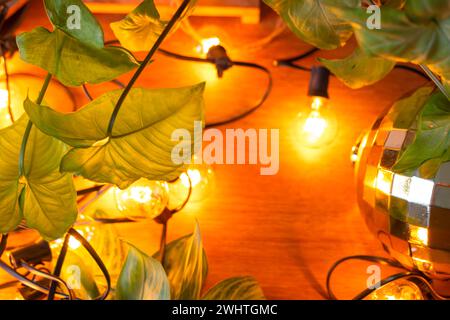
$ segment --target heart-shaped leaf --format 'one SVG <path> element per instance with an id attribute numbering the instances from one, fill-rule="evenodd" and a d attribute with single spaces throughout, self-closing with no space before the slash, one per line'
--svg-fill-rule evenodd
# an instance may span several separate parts
<path id="1" fill-rule="evenodd" d="M 132 89 L 124 102 L 116 120 L 111 138 L 108 138 L 107 131 L 112 112 L 122 90 L 108 92 L 76 112 L 68 114 L 59 113 L 45 106 L 38 106 L 29 99 L 25 101 L 24 107 L 34 124 L 45 133 L 55 137 L 74 147 L 64 157 L 61 164 L 62 171 L 75 173 L 96 182 L 116 184 L 123 189 L 142 177 L 152 180 L 173 180 L 183 172 L 183 164 L 174 163 L 172 159 L 172 151 L 179 141 L 172 141 L 172 135 L 175 129 L 184 129 L 189 131 L 191 139 L 183 143 L 194 144 L 194 133 L 195 121 L 203 121 L 203 99 L 204 83 L 195 86 L 176 89 Z"/>
<path id="2" fill-rule="evenodd" d="M 62 157 L 67 150 L 66 146 L 60 141 L 44 134 L 35 128 L 31 129 L 24 160 L 24 172 L 22 177 L 19 176 L 19 169 L 18 160 L 23 137 L 28 121 L 27 116 L 23 116 L 11 126 L 0 131 L 0 148 L 4 154 L 0 159 L 0 232 L 5 233 L 14 230 L 24 217 L 28 227 L 38 230 L 45 239 L 50 240 L 61 237 L 75 221 L 77 217 L 76 194 L 71 174 L 60 173 L 59 166 Z"/>
<path id="3" fill-rule="evenodd" d="M 104 42 L 102 29 L 100 25 L 84 3 L 80 0 L 44 0 L 46 11 L 49 18 L 55 28 L 58 28 L 80 41 L 98 48 L 103 48 Z"/>
<path id="4" fill-rule="evenodd" d="M 351 37 L 352 33 L 351 25 L 344 20 L 338 17 L 328 9 L 329 0 L 264 0 L 264 2 L 276 11 L 286 23 L 291 30 L 299 37 L 303 40 L 321 49 L 334 49 L 343 45 Z M 360 6 L 360 0 L 335 0 L 332 2 L 337 4 L 355 8 Z"/>
<path id="5" fill-rule="evenodd" d="M 416 21 L 409 18 L 406 12 L 387 7 L 381 7 L 381 29 L 376 29 L 370 30 L 366 25 L 368 15 L 364 10 L 345 7 L 333 6 L 330 10 L 343 19 L 347 19 L 352 23 L 356 37 L 360 47 L 370 55 L 379 56 L 390 60 L 408 62 L 427 65 L 435 72 L 442 76 L 445 83 L 450 90 L 450 17 L 443 19 L 434 18 L 432 22 L 428 21 Z M 408 1 L 407 4 L 415 2 L 416 1 Z M 431 1 L 429 6 L 433 5 Z"/>
<path id="6" fill-rule="evenodd" d="M 407 1 L 405 5 L 405 12 L 408 17 L 412 20 L 429 22 L 434 19 L 445 19 L 450 17 L 450 2 L 447 0 L 416 0 L 412 1 Z"/>
<path id="7" fill-rule="evenodd" d="M 28 63 L 38 66 L 47 71 L 59 79 L 64 85 L 71 86 L 78 86 L 88 82 L 94 84 L 109 81 L 135 68 L 138 64 L 132 55 L 127 51 L 118 47 L 113 47 L 99 48 L 83 43 L 67 34 L 59 29 L 51 32 L 41 26 L 32 31 L 20 34 L 17 38 L 17 41 L 21 58 Z"/>
<path id="8" fill-rule="evenodd" d="M 151 49 L 167 24 L 166 21 L 161 20 L 159 13 L 155 5 L 154 0 L 145 0 L 123 19 L 119 21 L 111 23 L 110 26 L 122 46 L 132 51 L 147 51 Z M 183 19 L 190 15 L 194 9 L 197 0 L 191 0 L 187 8 L 183 14 L 172 28 L 170 32 L 173 33 L 177 30 Z"/>
<path id="9" fill-rule="evenodd" d="M 369 56 L 358 48 L 351 55 L 343 59 L 331 60 L 323 59 L 319 58 L 319 61 L 323 63 L 326 67 L 350 88 L 356 89 L 373 84 L 379 81 L 389 74 L 395 65 L 394 61 L 389 60 L 382 58 Z"/>
<path id="10" fill-rule="evenodd" d="M 162 21 L 153 0 L 145 0 L 121 21 L 115 22 L 110 25 L 115 35 L 120 42 L 122 46 L 132 51 L 148 51 L 153 46 L 165 27 L 167 23 Z"/>
<path id="11" fill-rule="evenodd" d="M 443 162 L 450 161 L 450 103 L 447 99 L 440 91 L 431 96 L 425 105 L 419 117 L 418 128 L 414 142 L 405 150 L 393 168 L 398 173 L 409 172 L 418 168 L 427 161 L 434 159 L 439 159 Z"/>
<path id="12" fill-rule="evenodd" d="M 208 267 L 206 255 L 203 248 L 199 226 L 197 222 L 194 234 L 183 237 L 168 244 L 166 248 L 166 253 L 164 265 L 171 287 L 171 294 L 172 300 L 196 300 L 200 298 L 201 290 L 207 277 Z M 159 259 L 159 252 L 154 255 L 155 259 Z"/>
<path id="13" fill-rule="evenodd" d="M 135 247 L 130 245 L 126 261 L 123 267 L 118 280 L 116 290 L 116 298 L 120 300 L 170 300 L 170 288 L 168 279 L 164 270 L 160 263 L 155 259 L 147 255 Z"/>
<path id="14" fill-rule="evenodd" d="M 209 290 L 202 299 L 205 300 L 265 300 L 264 294 L 258 283 L 254 278 L 250 277 L 234 277 L 220 282 Z"/>

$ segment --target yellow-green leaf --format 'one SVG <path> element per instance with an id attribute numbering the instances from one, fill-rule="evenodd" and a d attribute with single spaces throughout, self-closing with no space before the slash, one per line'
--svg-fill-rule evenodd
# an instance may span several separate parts
<path id="1" fill-rule="evenodd" d="M 441 76 L 447 87 L 450 75 L 450 12 L 438 16 L 446 16 L 446 18 L 439 19 L 435 17 L 430 21 L 417 21 L 412 19 L 403 11 L 387 7 L 381 7 L 381 28 L 370 30 L 366 24 L 368 16 L 365 10 L 336 6 L 330 7 L 330 10 L 341 18 L 346 19 L 352 23 L 360 48 L 369 54 L 396 61 L 409 62 L 427 65 L 435 72 Z M 415 1 L 408 1 L 407 4 L 415 2 Z"/>
<path id="2" fill-rule="evenodd" d="M 394 61 L 387 60 L 383 58 L 369 56 L 358 48 L 351 54 L 351 55 L 343 59 L 330 60 L 319 58 L 319 61 L 323 63 L 326 67 L 350 88 L 357 89 L 369 85 L 371 85 L 379 81 L 389 74 L 395 65 Z"/>
<path id="3" fill-rule="evenodd" d="M 61 171 L 75 173 L 93 181 L 104 183 L 112 183 L 124 189 L 140 178 L 144 177 L 150 180 L 172 180 L 178 177 L 184 169 L 182 164 L 177 164 L 172 161 L 172 150 L 180 142 L 170 140 L 175 129 L 187 129 L 191 136 L 191 140 L 186 142 L 192 146 L 194 142 L 194 121 L 203 121 L 203 98 L 204 84 L 175 89 L 146 89 L 140 88 L 132 89 L 124 102 L 115 122 L 111 139 L 107 135 L 107 130 L 113 110 L 122 90 L 108 92 L 76 112 L 68 114 L 59 113 L 46 106 L 38 106 L 29 99 L 25 101 L 24 106 L 34 124 L 45 133 L 55 137 L 74 147 L 64 157 L 61 164 Z"/>
<path id="4" fill-rule="evenodd" d="M 38 66 L 47 71 L 56 77 L 65 85 L 70 86 L 78 86 L 88 82 L 94 84 L 109 81 L 135 68 L 138 64 L 132 55 L 127 51 L 118 47 L 113 47 L 99 48 L 83 43 L 67 34 L 59 29 L 51 32 L 41 26 L 32 31 L 23 33 L 17 37 L 17 41 L 21 58 L 28 63 Z"/>
<path id="5" fill-rule="evenodd" d="M 169 282 L 163 268 L 159 262 L 153 258 L 147 255 L 135 247 L 130 245 L 126 261 L 123 267 L 119 277 L 116 289 L 116 298 L 119 300 L 170 300 L 170 291 Z"/>
<path id="6" fill-rule="evenodd" d="M 199 226 L 197 222 L 194 234 L 183 237 L 168 244 L 166 248 L 166 255 L 164 265 L 171 287 L 171 296 L 173 300 L 196 300 L 200 298 L 200 294 L 208 273 L 208 266 L 205 252 L 203 248 Z M 153 255 L 157 259 L 159 259 L 159 252 Z"/>
<path id="7" fill-rule="evenodd" d="M 208 291 L 202 299 L 205 300 L 265 300 L 264 294 L 258 283 L 254 278 L 250 277 L 235 277 L 233 278 L 227 279 L 217 284 Z"/>
<path id="8" fill-rule="evenodd" d="M 450 102 L 440 91 L 431 96 L 423 108 L 419 117 L 418 124 L 418 130 L 414 141 L 401 155 L 398 161 L 393 168 L 398 173 L 409 172 L 417 169 L 426 162 L 435 159 L 439 159 L 443 162 L 450 161 Z"/>
<path id="9" fill-rule="evenodd" d="M 321 49 L 334 49 L 343 45 L 352 36 L 352 27 L 345 20 L 338 17 L 328 9 L 328 4 L 330 0 L 264 0 L 264 2 L 276 11 L 286 23 L 291 30 L 299 37 L 303 40 Z M 341 5 L 352 7 L 360 7 L 360 0 L 333 0 L 332 2 Z"/>
<path id="10" fill-rule="evenodd" d="M 61 237 L 74 222 L 77 216 L 76 195 L 71 174 L 60 173 L 59 166 L 62 157 L 67 150 L 66 146 L 60 141 L 44 134 L 35 128 L 31 129 L 24 160 L 24 172 L 22 177 L 19 176 L 19 169 L 18 160 L 23 137 L 28 121 L 27 116 L 23 116 L 11 126 L 0 131 L 0 148 L 4 155 L 0 160 L 0 232 L 5 233 L 13 230 L 24 218 L 28 227 L 38 230 L 45 239 L 51 240 Z"/>
<path id="11" fill-rule="evenodd" d="M 89 44 L 95 47 L 102 48 L 104 44 L 103 35 L 103 31 L 96 19 L 86 6 L 81 0 L 44 0 L 45 8 L 48 16 L 54 27 L 62 30 L 83 43 Z"/>
<path id="12" fill-rule="evenodd" d="M 132 51 L 148 51 L 153 46 L 165 27 L 167 23 L 161 20 L 158 12 L 153 0 L 145 0 L 136 8 L 122 20 L 110 24 L 112 30 L 122 46 Z"/>

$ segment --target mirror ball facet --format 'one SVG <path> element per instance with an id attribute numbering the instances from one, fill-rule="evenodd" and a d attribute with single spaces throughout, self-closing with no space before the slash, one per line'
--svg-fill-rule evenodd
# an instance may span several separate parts
<path id="1" fill-rule="evenodd" d="M 382 114 L 375 122 L 370 131 L 363 136 L 353 149 L 352 159 L 355 161 L 358 204 L 368 226 L 392 257 L 407 267 L 418 269 L 433 278 L 450 278 L 450 162 L 441 163 L 434 178 L 423 179 L 418 170 L 407 176 L 393 172 L 392 168 L 401 154 L 409 147 L 414 140 L 417 126 L 417 116 L 410 121 L 397 121 L 401 113 L 392 108 Z"/>

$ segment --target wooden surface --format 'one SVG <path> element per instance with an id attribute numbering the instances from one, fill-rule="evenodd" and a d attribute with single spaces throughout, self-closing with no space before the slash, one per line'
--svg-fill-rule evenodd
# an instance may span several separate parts
<path id="1" fill-rule="evenodd" d="M 254 24 L 259 22 L 260 14 L 260 0 L 199 0 L 193 13 L 192 14 L 196 16 L 211 17 L 239 17 L 243 23 L 250 24 Z M 88 0 L 85 1 L 93 12 L 104 13 L 127 13 L 134 9 L 142 1 L 138 0 Z M 164 17 L 168 14 L 172 14 L 178 2 L 173 0 L 155 0 L 160 14 Z"/>
<path id="2" fill-rule="evenodd" d="M 379 244 L 368 231 L 356 206 L 352 167 L 349 160 L 350 149 L 362 131 L 370 126 L 376 115 L 401 96 L 423 84 L 424 80 L 407 72 L 395 70 L 381 83 L 359 90 L 350 90 L 336 79 L 331 79 L 330 92 L 333 107 L 338 115 L 340 127 L 339 135 L 330 147 L 314 151 L 300 148 L 292 127 L 293 121 L 300 109 L 307 105 L 306 93 L 309 74 L 291 69 L 271 67 L 274 77 L 274 90 L 266 104 L 253 115 L 227 127 L 280 129 L 280 172 L 274 176 L 259 176 L 259 166 L 215 166 L 215 188 L 204 202 L 189 204 L 185 210 L 174 217 L 169 226 L 169 239 L 174 239 L 192 231 L 196 219 L 200 225 L 209 263 L 208 287 L 228 277 L 240 275 L 252 275 L 259 281 L 267 297 L 271 299 L 323 299 L 326 271 L 338 258 L 355 254 L 383 254 Z M 235 68 L 226 72 L 223 80 L 216 80 L 211 66 L 173 60 L 157 55 L 139 82 L 140 86 L 154 87 L 179 86 L 208 80 L 206 95 L 208 120 L 213 120 L 239 111 L 255 102 L 264 90 L 265 78 L 257 72 Z M 242 26 L 238 20 L 193 19 L 193 25 L 199 30 L 214 30 L 229 40 L 227 46 L 232 50 L 232 58 L 256 62 L 270 67 L 274 58 L 294 56 L 310 47 L 287 32 L 259 51 L 238 50 L 270 33 L 275 23 L 273 15 L 266 15 L 260 26 Z M 160 227 L 152 222 L 120 225 L 121 235 L 147 252 L 152 253 L 157 249 Z M 336 291 L 341 297 L 349 298 L 363 289 L 367 278 L 365 265 L 350 265 L 337 275 Z M 194 42 L 181 31 L 164 43 L 164 48 L 193 55 Z M 35 1 L 22 30 L 28 30 L 39 25 L 48 25 L 39 1 Z M 332 52 L 321 52 L 302 62 L 306 65 L 313 65 L 316 57 L 342 57 L 352 51 L 351 46 Z M 107 23 L 117 20 L 119 16 L 101 16 L 107 40 L 113 38 Z M 36 70 L 19 62 L 16 57 L 15 69 Z M 109 85 L 93 87 L 95 94 L 111 89 Z M 86 102 L 78 90 L 79 105 Z M 130 75 L 125 75 L 122 80 L 130 79 Z"/>

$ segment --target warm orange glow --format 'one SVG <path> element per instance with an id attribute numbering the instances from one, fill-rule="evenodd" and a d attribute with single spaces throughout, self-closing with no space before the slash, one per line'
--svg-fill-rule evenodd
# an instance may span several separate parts
<path id="1" fill-rule="evenodd" d="M 213 37 L 211 38 L 202 39 L 200 43 L 196 48 L 197 52 L 201 53 L 205 56 L 212 47 L 220 45 L 220 39 L 217 37 Z"/>
<path id="2" fill-rule="evenodd" d="M 196 169 L 188 169 L 186 173 L 182 173 L 180 176 L 181 181 L 184 186 L 188 188 L 189 188 L 190 183 L 189 182 L 189 178 L 192 184 L 192 187 L 194 187 L 198 185 L 201 182 L 202 178 L 200 171 Z"/>
<path id="3" fill-rule="evenodd" d="M 378 173 L 377 177 L 375 181 L 375 185 L 374 187 L 378 189 L 380 191 L 388 195 L 391 193 L 392 175 L 392 173 L 387 171 L 379 170 Z"/>
<path id="4" fill-rule="evenodd" d="M 428 229 L 426 228 L 411 226 L 410 229 L 410 237 L 412 242 L 422 245 L 428 245 Z"/>
<path id="5" fill-rule="evenodd" d="M 424 299 L 420 289 L 416 284 L 408 280 L 400 279 L 387 284 L 381 287 L 369 295 L 365 300 L 422 300 Z"/>
<path id="6" fill-rule="evenodd" d="M 316 148 L 322 147 L 334 139 L 337 131 L 337 126 L 333 117 L 329 110 L 326 109 L 327 99 L 320 97 L 313 97 L 310 110 L 300 115 L 299 119 L 300 121 L 298 129 L 298 133 L 301 144 L 309 147 Z"/>
<path id="7" fill-rule="evenodd" d="M 150 181 L 146 179 L 140 179 L 125 190 L 120 190 L 119 188 L 115 188 L 115 197 L 118 210 L 131 219 L 153 218 L 159 215 L 165 208 L 168 202 L 168 186 L 166 182 L 158 181 Z"/>

